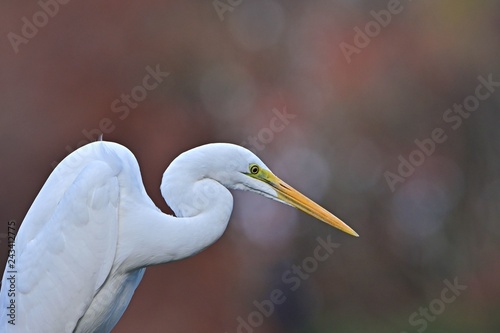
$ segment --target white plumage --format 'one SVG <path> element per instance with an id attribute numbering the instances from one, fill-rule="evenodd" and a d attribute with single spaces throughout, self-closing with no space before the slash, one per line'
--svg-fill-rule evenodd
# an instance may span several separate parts
<path id="1" fill-rule="evenodd" d="M 230 144 L 209 144 L 185 152 L 173 161 L 164 174 L 161 187 L 162 194 L 177 217 L 162 213 L 154 204 L 145 191 L 137 161 L 128 149 L 116 143 L 98 141 L 87 145 L 77 150 L 64 159 L 50 175 L 28 212 L 18 232 L 14 246 L 16 267 L 15 325 L 10 324 L 7 307 L 13 298 L 8 296 L 8 268 L 4 272 L 0 297 L 0 332 L 38 333 L 73 332 L 110 332 L 121 317 L 144 273 L 145 267 L 188 257 L 202 250 L 217 240 L 225 230 L 231 214 L 233 201 L 229 189 L 250 190 L 278 201 L 292 205 L 328 223 L 353 235 L 358 235 L 334 216 L 303 196 L 271 173 L 262 161 L 245 148 Z"/>

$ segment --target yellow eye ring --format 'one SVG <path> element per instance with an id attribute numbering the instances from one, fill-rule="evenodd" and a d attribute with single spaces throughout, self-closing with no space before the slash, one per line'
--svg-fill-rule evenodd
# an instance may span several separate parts
<path id="1" fill-rule="evenodd" d="M 249 170 L 251 174 L 255 175 L 259 173 L 260 171 L 260 170 L 259 166 L 255 164 L 251 164 L 249 167 Z"/>

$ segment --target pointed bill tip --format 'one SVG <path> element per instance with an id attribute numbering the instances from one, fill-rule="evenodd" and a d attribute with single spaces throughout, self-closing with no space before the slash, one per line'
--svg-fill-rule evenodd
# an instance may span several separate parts
<path id="1" fill-rule="evenodd" d="M 279 199 L 314 217 L 346 233 L 355 237 L 359 237 L 359 234 L 337 217 L 324 208 L 322 207 L 293 188 L 274 175 L 269 175 L 269 184 L 277 191 Z"/>

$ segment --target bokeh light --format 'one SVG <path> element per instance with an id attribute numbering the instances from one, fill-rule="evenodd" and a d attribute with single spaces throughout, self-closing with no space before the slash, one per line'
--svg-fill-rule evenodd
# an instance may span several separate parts
<path id="1" fill-rule="evenodd" d="M 231 142 L 250 148 L 282 179 L 336 214 L 360 234 L 359 238 L 349 237 L 292 208 L 249 193 L 234 193 L 234 211 L 225 235 L 211 247 L 190 259 L 149 268 L 129 307 L 113 332 L 237 332 L 239 319 L 257 318 L 255 302 L 269 300 L 274 289 L 282 290 L 287 299 L 252 329 L 254 333 L 287 332 L 413 332 L 440 333 L 499 332 L 500 290 L 500 157 L 500 62 L 500 1 L 471 1 L 266 0 L 170 1 L 68 1 L 31 38 L 23 37 L 23 16 L 29 21 L 42 9 L 39 2 L 2 2 L 0 73 L 0 174 L 2 178 L 0 209 L 0 264 L 7 260 L 6 224 L 14 219 L 18 228 L 35 197 L 55 165 L 76 148 L 96 139 L 104 131 L 104 139 L 124 144 L 137 156 L 147 191 L 159 208 L 171 214 L 159 191 L 163 171 L 180 152 L 208 142 Z M 426 328 L 410 320 L 411 315 L 440 298 L 446 281 L 457 280 L 468 287 L 433 320 L 426 320 Z M 478 91 L 483 94 L 477 109 L 465 115 L 453 111 L 454 106 L 477 97 Z M 322 244 L 319 238 L 339 245 L 331 252 L 315 249 Z M 148 68 L 169 74 L 147 79 Z M 440 143 L 432 139 L 436 129 L 443 134 Z M 17 44 L 12 34 L 27 39 Z"/>

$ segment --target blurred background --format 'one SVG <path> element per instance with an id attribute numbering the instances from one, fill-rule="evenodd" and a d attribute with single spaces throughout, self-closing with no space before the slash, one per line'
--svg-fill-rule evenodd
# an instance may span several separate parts
<path id="1" fill-rule="evenodd" d="M 180 152 L 208 142 L 231 142 L 253 149 L 278 176 L 338 215 L 361 235 L 357 240 L 290 208 L 249 193 L 234 193 L 235 207 L 227 232 L 216 244 L 190 259 L 149 268 L 127 311 L 113 332 L 313 332 L 440 332 L 500 332 L 500 206 L 500 111 L 500 1 L 326 0 L 322 1 L 238 0 L 202 1 L 73 1 L 65 3 L 26 1 L 2 1 L 0 25 L 0 154 L 1 158 L 0 251 L 2 268 L 7 256 L 7 223 L 14 219 L 17 228 L 53 167 L 74 149 L 96 139 L 99 134 L 128 147 L 138 159 L 147 191 L 163 212 L 172 213 L 160 195 L 159 186 L 164 169 Z M 278 305 L 268 306 L 275 290 L 282 292 Z M 336 245 L 321 252 L 314 251 L 327 241 Z"/>

